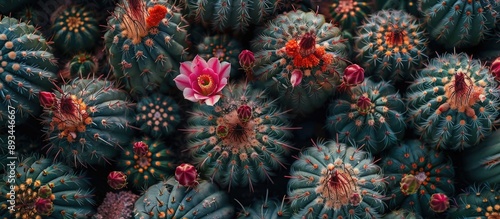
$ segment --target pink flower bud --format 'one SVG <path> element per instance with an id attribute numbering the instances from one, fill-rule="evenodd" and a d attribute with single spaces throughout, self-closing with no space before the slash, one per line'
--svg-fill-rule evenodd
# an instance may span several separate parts
<path id="1" fill-rule="evenodd" d="M 216 135 L 220 138 L 225 138 L 229 133 L 229 129 L 228 127 L 223 125 L 219 125 L 218 127 L 217 125 L 216 131 Z"/>
<path id="2" fill-rule="evenodd" d="M 252 108 L 247 105 L 241 105 L 237 110 L 238 119 L 243 123 L 247 123 L 252 117 Z"/>
<path id="3" fill-rule="evenodd" d="M 37 213 L 37 214 L 44 215 L 46 216 L 51 215 L 54 210 L 53 203 L 51 199 L 45 198 L 38 198 L 35 202 L 34 206 Z"/>
<path id="4" fill-rule="evenodd" d="M 499 57 L 494 60 L 495 61 L 491 64 L 490 71 L 491 69 L 491 74 L 494 76 L 497 81 L 500 81 L 500 57 Z"/>
<path id="5" fill-rule="evenodd" d="M 366 97 L 362 95 L 361 95 L 358 100 L 357 102 L 358 112 L 364 115 L 368 114 L 370 112 L 372 103 L 370 99 L 371 98 Z"/>
<path id="6" fill-rule="evenodd" d="M 110 187 L 114 189 L 120 189 L 124 188 L 127 184 L 127 175 L 120 171 L 114 171 L 109 173 L 107 178 L 107 182 Z"/>
<path id="7" fill-rule="evenodd" d="M 45 185 L 41 186 L 38 190 L 38 196 L 41 198 L 50 198 L 51 194 L 52 196 L 52 191 L 50 187 L 48 185 Z"/>
<path id="8" fill-rule="evenodd" d="M 240 66 L 246 71 L 253 68 L 255 61 L 255 57 L 253 52 L 249 50 L 244 50 L 238 55 Z"/>
<path id="9" fill-rule="evenodd" d="M 298 69 L 294 69 L 296 70 L 293 70 L 291 76 L 290 81 L 292 85 L 292 87 L 294 87 L 300 84 L 302 80 L 303 74 L 304 73 L 300 70 Z"/>
<path id="10" fill-rule="evenodd" d="M 175 173 L 175 179 L 178 181 L 179 185 L 190 187 L 196 185 L 197 181 L 196 182 L 198 174 L 196 169 L 193 165 L 185 163 L 183 163 L 176 168 Z"/>
<path id="11" fill-rule="evenodd" d="M 342 80 L 343 78 L 343 84 L 346 86 L 355 86 L 361 84 L 364 80 L 364 69 L 358 65 L 357 64 L 354 64 L 347 66 L 346 69 L 345 68 Z"/>
<path id="12" fill-rule="evenodd" d="M 141 141 L 137 142 L 136 141 L 133 145 L 133 148 L 134 154 L 140 157 L 147 155 L 149 151 L 149 149 L 148 145 Z"/>
<path id="13" fill-rule="evenodd" d="M 48 109 L 52 108 L 56 105 L 57 99 L 54 93 L 50 92 L 40 91 L 38 97 L 39 97 L 40 105 L 44 108 L 48 108 Z"/>
<path id="14" fill-rule="evenodd" d="M 445 194 L 441 193 L 434 193 L 436 194 L 432 194 L 430 201 L 430 206 L 433 211 L 437 213 L 441 213 L 447 210 L 449 207 L 450 206 L 449 199 Z"/>

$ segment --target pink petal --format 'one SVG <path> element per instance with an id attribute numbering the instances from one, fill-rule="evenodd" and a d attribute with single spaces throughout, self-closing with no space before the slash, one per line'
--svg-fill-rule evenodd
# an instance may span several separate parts
<path id="1" fill-rule="evenodd" d="M 181 74 L 174 78 L 174 80 L 178 89 L 183 90 L 191 86 L 190 80 L 188 76 L 183 74 Z"/>
<path id="2" fill-rule="evenodd" d="M 192 73 L 200 72 L 204 69 L 208 67 L 208 65 L 206 61 L 201 57 L 198 55 L 197 54 L 192 63 L 193 69 Z"/>
<path id="3" fill-rule="evenodd" d="M 300 84 L 303 76 L 303 74 L 301 70 L 296 69 L 292 72 L 290 80 L 292 87 L 294 87 Z"/>
<path id="4" fill-rule="evenodd" d="M 184 98 L 188 100 L 193 102 L 197 102 L 197 100 L 194 96 L 195 92 L 191 89 L 189 88 L 187 88 L 183 90 L 183 94 Z"/>
<path id="5" fill-rule="evenodd" d="M 228 80 L 227 78 L 223 78 L 218 85 L 217 89 L 216 89 L 215 93 L 219 93 L 227 84 L 227 80 Z"/>
<path id="6" fill-rule="evenodd" d="M 229 78 L 231 69 L 231 64 L 228 62 L 222 62 L 221 64 L 221 68 L 218 73 L 221 79 L 222 78 Z"/>
<path id="7" fill-rule="evenodd" d="M 219 60 L 215 57 L 209 59 L 207 65 L 208 63 L 208 67 L 212 69 L 215 73 L 218 73 L 220 69 L 221 66 Z"/>
<path id="8" fill-rule="evenodd" d="M 221 96 L 219 95 L 216 95 L 212 96 L 205 100 L 205 104 L 210 105 L 208 106 L 212 106 L 218 102 Z"/>
<path id="9" fill-rule="evenodd" d="M 197 93 L 194 93 L 194 97 L 198 100 L 204 100 L 209 98 L 209 96 L 205 96 Z"/>
<path id="10" fill-rule="evenodd" d="M 186 62 L 182 62 L 180 66 L 180 73 L 181 75 L 185 75 L 187 76 L 191 74 L 192 74 L 193 70 L 193 66 L 191 61 L 184 61 Z"/>
<path id="11" fill-rule="evenodd" d="M 191 81 L 191 86 L 190 86 L 195 92 L 196 93 L 202 93 L 201 90 L 201 89 L 196 79 L 195 81 Z"/>

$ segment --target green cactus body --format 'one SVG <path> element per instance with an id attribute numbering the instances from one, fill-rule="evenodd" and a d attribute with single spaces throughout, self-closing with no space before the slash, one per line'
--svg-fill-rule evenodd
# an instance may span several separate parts
<path id="1" fill-rule="evenodd" d="M 500 131 L 496 130 L 493 134 L 477 145 L 477 147 L 473 147 L 469 149 L 463 151 L 463 156 L 460 156 L 462 161 L 460 170 L 462 171 L 467 179 L 473 182 L 478 183 L 500 184 L 500 166 L 497 164 L 500 164 L 500 147 L 499 145 Z"/>
<path id="2" fill-rule="evenodd" d="M 495 22 L 500 8 L 500 3 L 495 0 L 477 0 L 473 1 L 453 0 L 423 0 L 419 2 L 419 7 L 425 18 L 431 39 L 435 40 L 449 49 L 470 47 L 478 44 L 495 26 Z"/>
<path id="3" fill-rule="evenodd" d="M 33 0 L 0 0 L 0 14 L 8 15 L 18 9 L 25 5 L 35 2 L 37 1 Z"/>
<path id="4" fill-rule="evenodd" d="M 155 93 L 147 97 L 144 97 L 137 103 L 136 108 L 136 117 L 135 122 L 136 126 L 140 128 L 142 132 L 147 134 L 152 137 L 157 139 L 163 136 L 168 136 L 176 132 L 176 127 L 180 122 L 181 118 L 179 113 L 179 107 L 175 100 L 168 96 L 159 93 Z"/>
<path id="5" fill-rule="evenodd" d="M 445 54 L 431 60 L 427 67 L 419 71 L 414 82 L 408 88 L 406 93 L 408 109 L 407 115 L 416 131 L 430 146 L 444 149 L 459 150 L 476 145 L 484 138 L 491 133 L 494 121 L 498 114 L 497 110 L 498 104 L 498 91 L 497 84 L 487 68 L 481 65 L 480 61 L 469 57 L 464 53 L 458 54 Z"/>
<path id="6" fill-rule="evenodd" d="M 384 178 L 380 171 L 380 167 L 375 164 L 373 159 L 370 154 L 359 149 L 340 143 L 333 141 L 315 143 L 312 147 L 306 148 L 301 154 L 297 161 L 294 162 L 291 167 L 288 185 L 288 196 L 291 201 L 291 209 L 296 212 L 291 218 L 305 218 L 309 219 L 318 218 L 380 218 L 384 208 L 382 201 L 383 196 L 381 192 L 385 189 Z"/>
<path id="7" fill-rule="evenodd" d="M 404 11 L 413 15 L 419 17 L 421 16 L 421 12 L 419 11 L 418 4 L 418 0 L 376 0 L 377 9 L 380 10 L 388 10 L 393 9 L 397 10 Z"/>
<path id="8" fill-rule="evenodd" d="M 287 219 L 291 218 L 291 213 L 288 204 L 284 201 L 279 201 L 275 199 L 268 199 L 266 196 L 266 199 L 262 199 L 254 201 L 250 207 L 244 208 L 237 213 L 237 219 Z"/>
<path id="9" fill-rule="evenodd" d="M 200 182 L 197 186 L 193 188 L 181 186 L 172 178 L 164 182 L 160 182 L 148 188 L 145 192 L 136 202 L 134 208 L 134 219 L 148 219 L 165 218 L 169 219 L 182 218 L 198 218 L 202 219 L 223 218 L 231 218 L 234 214 L 234 209 L 226 193 L 220 190 L 215 184 L 204 181 Z"/>
<path id="10" fill-rule="evenodd" d="M 499 199 L 500 195 L 500 190 L 497 185 L 482 184 L 478 186 L 474 185 L 469 186 L 465 189 L 463 193 L 459 194 L 456 198 L 456 205 L 451 207 L 447 218 L 454 219 L 458 218 L 461 219 L 489 219 L 498 217 L 500 214 L 500 203 Z"/>
<path id="11" fill-rule="evenodd" d="M 70 6 L 64 9 L 58 17 L 54 20 L 52 28 L 54 35 L 53 39 L 56 47 L 63 53 L 68 54 L 75 54 L 73 53 L 88 51 L 95 45 L 99 35 L 99 24 L 93 11 L 81 6 L 73 5 L 75 6 Z"/>
<path id="12" fill-rule="evenodd" d="M 389 199 L 387 201 L 389 209 L 393 210 L 397 208 L 408 209 L 417 212 L 426 218 L 435 216 L 429 205 L 431 195 L 435 193 L 443 193 L 452 198 L 454 191 L 454 186 L 453 181 L 455 174 L 451 160 L 444 153 L 430 149 L 418 140 L 408 140 L 387 151 L 382 161 L 382 168 L 388 183 L 388 190 L 386 194 Z M 418 182 L 418 187 L 407 193 L 403 192 L 402 185 L 410 174 L 415 177 Z"/>
<path id="13" fill-rule="evenodd" d="M 226 61 L 231 63 L 231 69 L 230 78 L 235 78 L 239 76 L 239 72 L 240 66 L 238 56 L 242 52 L 242 47 L 241 43 L 237 40 L 232 38 L 228 35 L 217 35 L 211 36 L 204 37 L 202 42 L 197 45 L 197 54 L 206 60 L 216 56 L 220 62 Z"/>
<path id="14" fill-rule="evenodd" d="M 383 10 L 376 14 L 372 14 L 365 24 L 359 27 L 355 45 L 355 49 L 357 52 L 357 59 L 365 69 L 367 75 L 375 75 L 385 80 L 395 83 L 402 81 L 411 79 L 413 71 L 420 66 L 423 61 L 427 58 L 426 54 L 427 40 L 419 22 L 415 17 L 405 12 L 396 10 Z"/>
<path id="15" fill-rule="evenodd" d="M 0 58 L 2 63 L 0 67 L 0 127 L 7 126 L 10 117 L 15 117 L 16 125 L 20 124 L 28 119 L 29 115 L 38 116 L 41 112 L 40 104 L 38 100 L 38 94 L 40 91 L 51 90 L 53 87 L 52 81 L 57 77 L 56 73 L 57 69 L 55 58 L 51 52 L 52 50 L 48 43 L 39 33 L 34 26 L 20 22 L 16 19 L 8 17 L 4 17 L 0 22 Z"/>
<path id="16" fill-rule="evenodd" d="M 368 16 L 372 11 L 372 5 L 369 0 L 317 0 L 313 2 L 313 8 L 319 7 L 320 13 L 324 14 L 327 18 L 327 21 L 330 17 L 333 22 L 337 24 L 343 30 L 348 30 L 353 33 L 362 23 Z"/>
<path id="17" fill-rule="evenodd" d="M 382 219 L 422 219 L 424 218 L 415 212 L 404 209 L 402 209 L 398 210 L 392 211 L 382 217 Z"/>
<path id="18" fill-rule="evenodd" d="M 254 75 L 266 83 L 266 87 L 272 90 L 276 95 L 280 96 L 279 101 L 288 108 L 293 108 L 296 113 L 307 114 L 322 106 L 331 95 L 340 81 L 340 74 L 346 66 L 345 59 L 348 55 L 348 49 L 347 40 L 342 38 L 340 29 L 325 21 L 323 16 L 314 12 L 304 12 L 297 10 L 279 16 L 272 20 L 252 43 L 252 50 L 255 54 L 255 62 Z M 300 80 L 296 80 L 292 74 L 295 70 L 300 71 Z"/>
<path id="19" fill-rule="evenodd" d="M 273 99 L 268 99 L 264 91 L 252 87 L 246 84 L 228 84 L 222 91 L 222 98 L 214 106 L 200 105 L 195 105 L 188 122 L 187 130 L 188 147 L 193 157 L 195 163 L 199 166 L 201 174 L 210 178 L 224 187 L 247 186 L 253 191 L 253 184 L 264 181 L 267 177 L 270 181 L 274 171 L 282 166 L 291 146 L 287 141 L 291 138 L 290 123 L 286 114 L 278 109 Z"/>
<path id="20" fill-rule="evenodd" d="M 335 100 L 330 104 L 327 116 L 326 128 L 331 132 L 330 137 L 336 137 L 338 133 L 338 140 L 345 143 L 353 142 L 357 145 L 364 145 L 364 149 L 376 155 L 383 150 L 388 149 L 394 145 L 402 139 L 404 135 L 406 126 L 404 119 L 404 114 L 406 107 L 399 94 L 394 87 L 386 82 L 374 82 L 370 79 L 365 79 L 365 81 L 351 90 L 351 93 L 347 93 Z"/>
<path id="21" fill-rule="evenodd" d="M 249 31 L 251 25 L 258 25 L 264 22 L 269 17 L 275 13 L 277 0 L 261 0 L 257 1 L 247 0 L 187 0 L 189 12 L 189 16 L 194 18 L 195 21 L 201 23 L 205 26 L 209 26 L 216 31 L 220 32 L 231 29 L 237 33 L 243 34 Z"/>
<path id="22" fill-rule="evenodd" d="M 63 86 L 55 93 L 54 107 L 45 107 L 43 117 L 44 131 L 46 132 L 49 142 L 47 151 L 50 156 L 59 159 L 72 166 L 82 166 L 87 167 L 88 164 L 101 164 L 110 163 L 112 159 L 118 155 L 122 146 L 127 144 L 131 138 L 132 130 L 129 125 L 133 118 L 132 116 L 133 110 L 129 108 L 128 94 L 122 90 L 115 88 L 112 82 L 96 79 L 77 79 Z"/>
<path id="23" fill-rule="evenodd" d="M 165 179 L 172 175 L 174 168 L 176 167 L 175 162 L 177 160 L 176 156 L 164 142 L 162 141 L 150 139 L 149 137 L 144 137 L 139 141 L 133 141 L 125 147 L 119 160 L 118 165 L 118 169 L 127 175 L 127 182 L 135 188 L 145 188 Z M 141 146 L 145 146 L 147 148 L 140 148 Z M 143 143 L 144 145 L 137 145 Z"/>
<path id="24" fill-rule="evenodd" d="M 173 78 L 177 75 L 180 64 L 185 54 L 187 30 L 184 28 L 188 25 L 182 14 L 178 13 L 178 9 L 170 5 L 169 1 L 163 0 L 148 1 L 141 1 L 141 10 L 140 17 L 137 19 L 131 16 L 130 7 L 124 3 L 116 7 L 114 14 L 108 21 L 109 30 L 104 35 L 105 44 L 109 57 L 109 61 L 113 70 L 114 76 L 122 82 L 126 89 L 136 96 L 142 95 L 149 91 L 156 89 L 160 86 L 169 86 L 173 85 Z M 163 15 L 162 11 L 166 13 L 161 20 L 154 20 Z M 148 10 L 155 11 L 149 15 Z"/>
<path id="25" fill-rule="evenodd" d="M 85 53 L 81 53 L 74 56 L 73 57 L 66 67 L 69 71 L 70 75 L 69 76 L 71 79 L 76 78 L 86 78 L 90 76 L 92 76 L 97 72 L 98 64 L 98 59 L 89 54 Z"/>
<path id="26" fill-rule="evenodd" d="M 0 194 L 0 219 L 25 218 L 64 219 L 68 218 L 81 219 L 87 218 L 94 213 L 94 206 L 93 193 L 90 184 L 83 174 L 73 172 L 70 167 L 60 163 L 53 163 L 53 159 L 44 158 L 35 155 L 16 162 L 15 170 L 15 178 L 9 178 L 9 173 L 3 174 L 2 178 Z M 11 186 L 15 191 L 15 203 L 14 207 L 15 211 L 9 211 L 10 203 L 10 191 Z M 39 206 L 41 199 L 45 200 L 45 206 Z"/>

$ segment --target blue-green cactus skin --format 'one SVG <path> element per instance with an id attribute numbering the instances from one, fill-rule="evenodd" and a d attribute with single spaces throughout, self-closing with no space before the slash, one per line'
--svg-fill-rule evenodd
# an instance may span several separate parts
<path id="1" fill-rule="evenodd" d="M 454 206 L 449 209 L 448 219 L 486 219 L 493 218 L 500 214 L 500 203 L 499 199 L 500 195 L 500 190 L 498 186 L 499 185 L 482 184 L 478 185 L 472 185 L 468 186 L 465 190 L 456 197 L 456 201 Z"/>
<path id="2" fill-rule="evenodd" d="M 197 54 L 206 60 L 208 60 L 213 57 L 217 57 L 221 63 L 224 61 L 231 63 L 231 69 L 230 78 L 235 78 L 240 75 L 240 66 L 238 57 L 241 52 L 243 47 L 239 41 L 233 38 L 228 35 L 216 35 L 214 36 L 208 36 L 204 37 L 201 43 L 197 45 Z"/>
<path id="3" fill-rule="evenodd" d="M 388 213 L 381 218 L 383 219 L 425 219 L 417 213 L 409 210 L 403 209 L 398 209 L 400 210 L 395 210 Z"/>
<path id="4" fill-rule="evenodd" d="M 287 219 L 291 218 L 291 212 L 288 205 L 285 200 L 281 201 L 274 199 L 269 199 L 266 197 L 265 199 L 261 199 L 254 201 L 250 207 L 245 207 L 237 213 L 237 219 Z"/>
<path id="5" fill-rule="evenodd" d="M 0 58 L 2 62 L 0 69 L 0 127 L 8 125 L 9 117 L 15 117 L 16 125 L 23 123 L 30 115 L 37 116 L 42 112 L 38 98 L 38 92 L 51 90 L 53 87 L 52 81 L 57 77 L 56 73 L 57 69 L 55 58 L 51 52 L 52 50 L 45 38 L 33 26 L 9 17 L 4 17 L 0 22 Z M 15 114 L 9 113 L 14 111 Z"/>
<path id="6" fill-rule="evenodd" d="M 330 137 L 335 139 L 338 133 L 338 141 L 346 143 L 352 142 L 358 145 L 364 145 L 364 149 L 374 154 L 377 154 L 384 150 L 391 148 L 404 137 L 406 126 L 404 118 L 406 107 L 399 94 L 393 86 L 386 82 L 375 82 L 368 78 L 363 83 L 351 89 L 351 93 L 346 93 L 332 102 L 329 107 L 327 115 L 326 127 L 330 132 Z M 361 96 L 367 97 L 369 101 L 363 101 L 371 105 L 366 108 L 357 103 Z"/>
<path id="7" fill-rule="evenodd" d="M 223 218 L 231 218 L 234 214 L 234 208 L 230 202 L 229 198 L 225 192 L 220 190 L 215 184 L 205 181 L 203 181 L 193 188 L 180 186 L 172 177 L 168 181 L 160 182 L 148 188 L 142 196 L 138 198 L 134 206 L 134 219 L 150 219 L 165 218 L 169 219 L 182 218 L 198 218 L 202 219 Z"/>
<path id="8" fill-rule="evenodd" d="M 356 59 L 360 62 L 365 69 L 365 75 L 375 75 L 387 81 L 395 83 L 410 79 L 414 70 L 419 67 L 426 58 L 427 39 L 419 21 L 414 16 L 402 11 L 396 10 L 383 10 L 373 14 L 367 19 L 367 22 L 358 28 L 358 33 L 355 39 L 355 50 L 357 54 Z"/>
<path id="9" fill-rule="evenodd" d="M 125 91 L 114 87 L 113 82 L 97 79 L 76 79 L 61 87 L 55 94 L 59 104 L 62 99 L 71 99 L 71 101 L 66 101 L 66 106 L 73 104 L 75 108 L 80 108 L 72 113 L 66 112 L 58 106 L 52 109 L 46 108 L 43 117 L 44 130 L 45 131 L 49 142 L 46 148 L 49 156 L 62 161 L 71 166 L 78 167 L 98 164 L 100 165 L 110 163 L 120 152 L 125 144 L 129 143 L 133 133 L 130 123 L 133 121 L 133 111 L 130 107 L 129 96 Z"/>
<path id="10" fill-rule="evenodd" d="M 143 132 L 154 138 L 158 139 L 164 137 L 171 135 L 177 131 L 177 127 L 181 120 L 180 111 L 179 107 L 175 100 L 168 96 L 164 95 L 160 93 L 154 93 L 146 97 L 141 98 L 139 102 L 136 105 L 136 114 L 135 125 Z"/>
<path id="11" fill-rule="evenodd" d="M 268 179 L 272 181 L 271 177 L 277 169 L 284 166 L 284 162 L 289 151 L 292 147 L 289 142 L 292 134 L 288 115 L 280 110 L 274 100 L 268 98 L 265 92 L 241 82 L 237 84 L 228 84 L 222 91 L 223 98 L 213 106 L 196 104 L 188 119 L 187 134 L 188 147 L 195 163 L 199 166 L 200 174 L 213 180 L 223 187 L 228 187 L 228 190 L 236 186 L 248 186 L 251 191 L 255 183 L 262 182 Z M 250 109 L 250 116 L 246 123 L 239 120 L 238 111 L 241 107 Z"/>
<path id="12" fill-rule="evenodd" d="M 155 140 L 148 137 L 144 137 L 138 141 L 133 141 L 125 147 L 118 162 L 118 169 L 126 174 L 127 176 L 128 185 L 135 188 L 146 188 L 171 176 L 176 166 L 177 159 L 176 156 L 169 146 L 168 146 L 161 140 Z M 147 145 L 149 150 L 146 154 L 142 155 L 134 153 L 134 145 L 138 142 L 142 142 Z"/>
<path id="13" fill-rule="evenodd" d="M 69 63 L 67 67 L 69 71 L 71 78 L 86 78 L 94 76 L 94 75 L 97 71 L 98 65 L 98 61 L 96 58 L 89 54 L 85 53 L 81 53 L 74 56 L 73 57 Z"/>
<path id="14" fill-rule="evenodd" d="M 449 49 L 470 47 L 476 45 L 488 35 L 495 26 L 496 20 L 500 11 L 500 3 L 495 0 L 477 0 L 473 1 L 453 0 L 423 0 L 419 2 L 419 7 L 424 15 L 428 30 L 431 38 Z"/>
<path id="15" fill-rule="evenodd" d="M 472 182 L 481 184 L 486 183 L 493 185 L 496 184 L 500 184 L 500 166 L 498 165 L 500 162 L 500 144 L 499 146 L 500 131 L 498 129 L 490 136 L 476 146 L 469 149 L 463 151 L 463 156 L 460 156 L 462 161 L 460 170 L 464 173 L 466 179 Z"/>
<path id="16" fill-rule="evenodd" d="M 376 0 L 376 4 L 377 8 L 376 10 L 388 10 L 393 9 L 407 12 L 417 17 L 421 17 L 421 12 L 419 11 L 419 7 L 418 0 Z"/>
<path id="17" fill-rule="evenodd" d="M 434 212 L 430 209 L 429 205 L 430 197 L 435 193 L 441 193 L 445 194 L 449 197 L 453 197 L 454 191 L 454 180 L 455 174 L 451 160 L 444 152 L 431 149 L 423 143 L 418 140 L 406 140 L 399 145 L 389 150 L 383 156 L 381 165 L 386 179 L 388 183 L 388 190 L 386 194 L 388 198 L 387 202 L 389 209 L 394 210 L 398 208 L 411 210 L 417 212 L 426 218 L 435 216 Z M 412 194 L 404 194 L 401 190 L 400 180 L 408 174 L 417 177 L 420 183 L 416 193 Z"/>
<path id="18" fill-rule="evenodd" d="M 291 201 L 291 209 L 296 213 L 291 217 L 295 219 L 304 218 L 310 219 L 317 218 L 380 218 L 384 210 L 383 199 L 383 190 L 385 189 L 384 178 L 380 170 L 380 167 L 375 164 L 373 159 L 370 154 L 357 148 L 333 141 L 315 143 L 314 145 L 305 149 L 297 160 L 291 165 L 288 186 L 288 196 Z M 357 196 L 357 200 L 352 198 Z"/>
<path id="19" fill-rule="evenodd" d="M 19 218 L 63 219 L 71 218 L 76 219 L 85 219 L 92 215 L 95 211 L 94 207 L 95 203 L 93 199 L 93 189 L 84 174 L 74 172 L 70 167 L 60 163 L 53 163 L 52 159 L 42 157 L 34 155 L 16 162 L 15 173 L 15 178 L 9 178 L 9 173 L 1 174 L 2 180 L 0 194 L 0 218 L 4 219 Z M 36 199 L 39 198 L 38 191 L 41 186 L 50 186 L 52 193 L 52 197 L 53 211 L 50 215 L 41 215 L 36 212 L 34 208 Z M 11 214 L 8 208 L 10 205 L 7 198 L 10 191 L 10 186 L 16 187 L 16 211 Z M 8 179 L 15 179 L 9 183 Z"/>
<path id="20" fill-rule="evenodd" d="M 56 47 L 65 54 L 75 54 L 75 53 L 87 51 L 93 48 L 97 41 L 100 33 L 98 21 L 94 12 L 83 6 L 73 5 L 64 9 L 58 17 L 54 20 L 52 28 L 54 34 L 53 38 Z"/>
<path id="21" fill-rule="evenodd" d="M 407 116 L 410 120 L 412 126 L 417 134 L 422 136 L 423 141 L 429 142 L 429 146 L 443 149 L 460 150 L 476 145 L 483 139 L 491 134 L 494 122 L 498 114 L 498 91 L 497 84 L 487 68 L 482 65 L 479 60 L 473 59 L 463 52 L 459 54 L 445 54 L 431 60 L 427 67 L 419 71 L 414 82 L 408 87 L 406 95 L 408 110 Z"/>
<path id="22" fill-rule="evenodd" d="M 313 2 L 313 8 L 319 7 L 320 12 L 327 18 L 331 18 L 333 23 L 339 26 L 342 30 L 346 30 L 353 33 L 361 25 L 372 11 L 374 6 L 370 0 L 354 0 L 350 1 L 340 0 L 317 0 Z"/>
<path id="23" fill-rule="evenodd" d="M 120 5 L 116 7 L 114 14 L 108 21 L 109 30 L 105 33 L 104 37 L 106 49 L 109 55 L 109 62 L 113 70 L 114 75 L 125 87 L 134 96 L 144 95 L 148 91 L 156 90 L 160 86 L 170 86 L 174 85 L 173 78 L 178 75 L 180 63 L 185 58 L 187 44 L 186 42 L 187 32 L 186 28 L 188 24 L 181 13 L 166 0 L 158 0 L 152 1 L 148 0 L 144 2 L 146 9 L 158 4 L 164 6 L 168 9 L 165 17 L 157 26 L 147 29 L 146 24 L 140 24 L 140 22 L 133 22 L 125 10 L 128 6 L 124 5 Z M 145 30 L 143 37 L 136 35 L 138 30 Z"/>
<path id="24" fill-rule="evenodd" d="M 252 42 L 252 50 L 255 54 L 255 63 L 254 74 L 259 80 L 264 81 L 266 86 L 278 97 L 282 105 L 288 108 L 293 108 L 295 114 L 307 114 L 322 106 L 333 93 L 340 81 L 340 74 L 346 66 L 345 58 L 349 56 L 347 39 L 343 38 L 340 29 L 332 24 L 325 21 L 324 16 L 313 12 L 305 12 L 298 10 L 279 15 L 266 26 Z M 300 46 L 294 47 L 293 45 L 310 34 L 307 38 L 315 38 L 313 53 L 306 56 L 299 55 L 294 49 L 301 50 Z M 292 72 L 297 69 L 301 71 L 303 76 L 300 82 L 294 86 L 291 82 Z M 305 48 L 311 52 L 311 48 Z"/>

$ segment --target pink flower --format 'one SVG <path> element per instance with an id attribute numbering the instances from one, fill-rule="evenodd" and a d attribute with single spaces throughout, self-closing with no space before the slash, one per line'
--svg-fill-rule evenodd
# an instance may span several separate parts
<path id="1" fill-rule="evenodd" d="M 294 71 L 293 69 L 290 80 L 292 87 L 294 87 L 300 84 L 302 79 L 303 75 L 302 71 L 298 69 L 295 69 Z"/>
<path id="2" fill-rule="evenodd" d="M 174 80 L 178 88 L 183 91 L 184 98 L 193 102 L 199 101 L 211 106 L 218 102 L 221 96 L 221 91 L 227 84 L 230 73 L 231 67 L 230 63 L 226 62 L 220 63 L 217 58 L 210 58 L 207 63 L 204 59 L 197 55 L 192 62 L 188 61 L 181 63 L 180 74 Z"/>

